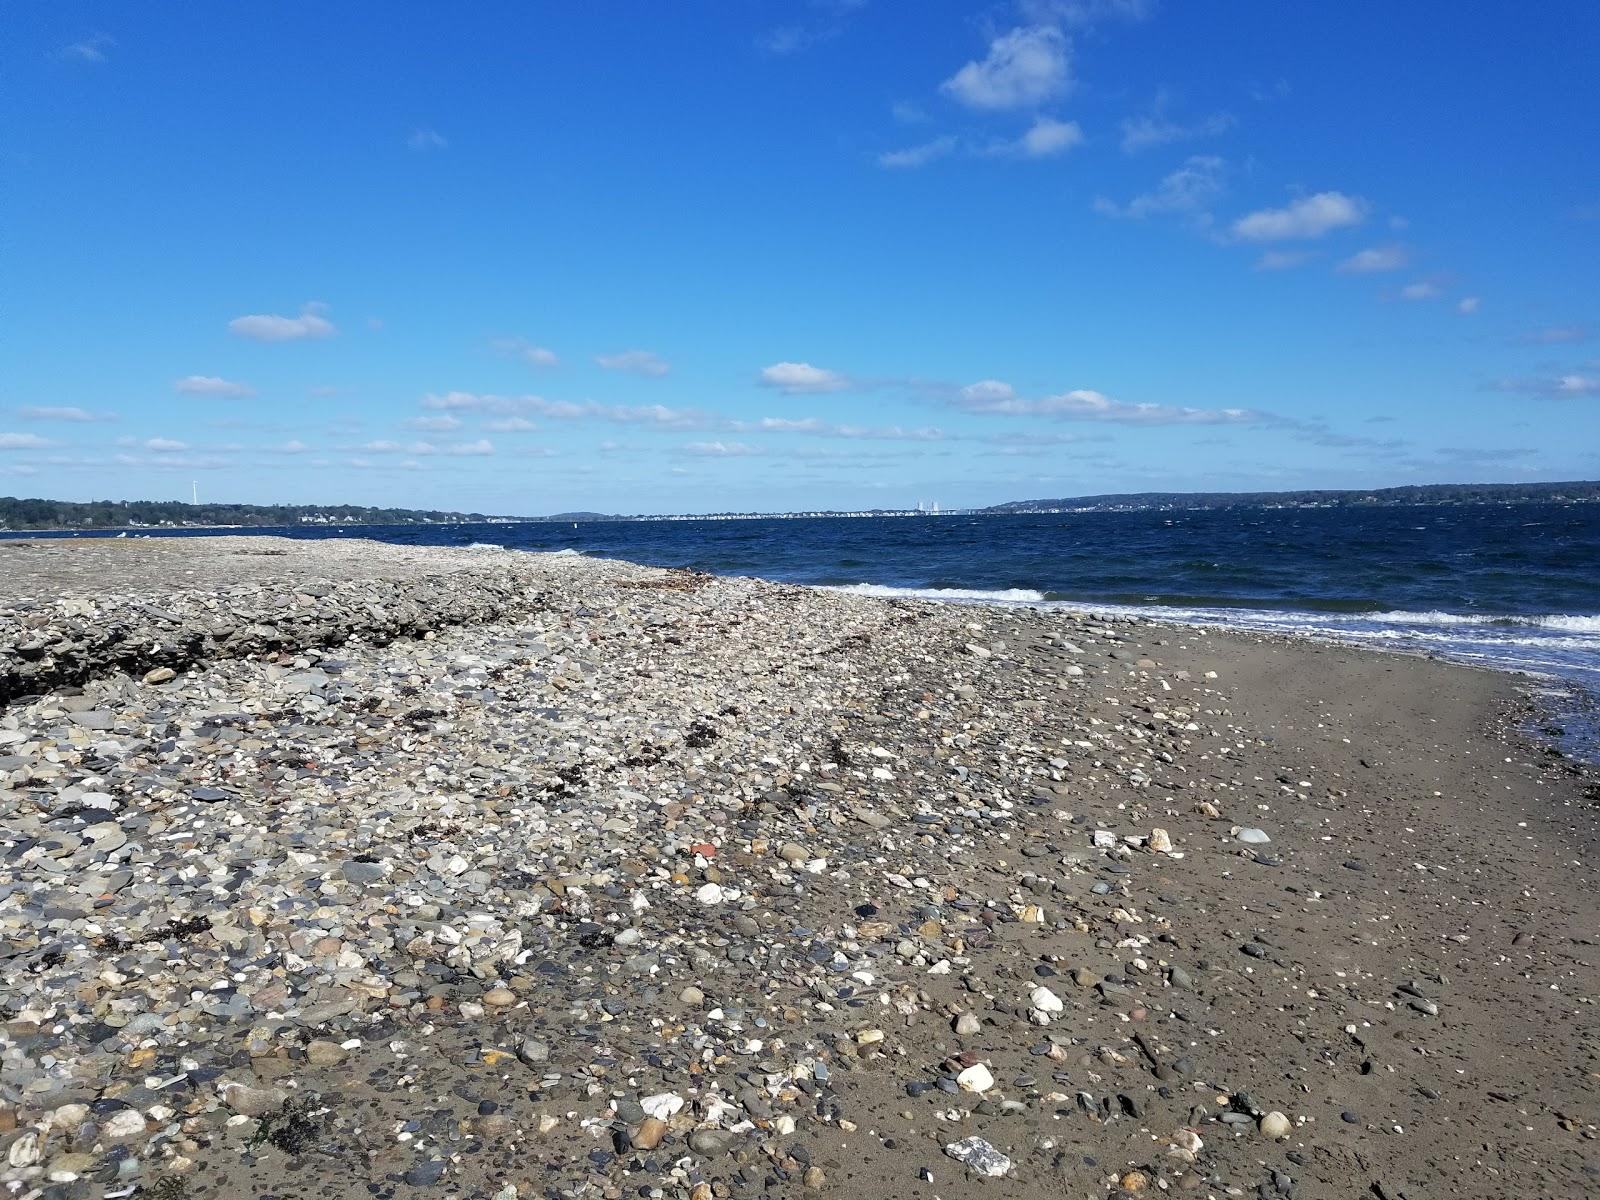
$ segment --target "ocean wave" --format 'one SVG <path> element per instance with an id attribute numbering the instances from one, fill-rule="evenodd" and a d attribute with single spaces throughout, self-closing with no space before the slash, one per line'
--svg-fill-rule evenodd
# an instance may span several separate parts
<path id="1" fill-rule="evenodd" d="M 1528 626 L 1579 633 L 1600 633 L 1600 615 L 1549 614 L 1519 615 L 1491 615 L 1461 614 L 1438 611 L 1417 612 L 1396 610 L 1363 614 L 1361 619 L 1382 623 L 1402 625 L 1471 626 Z"/>
<path id="2" fill-rule="evenodd" d="M 474 550 L 502 550 L 506 548 L 503 545 L 495 543 L 481 542 L 474 542 L 469 544 L 466 548 Z"/>
<path id="3" fill-rule="evenodd" d="M 944 588 L 909 588 L 870 584 L 826 585 L 823 590 L 855 595 L 883 598 L 916 599 L 957 602 L 1000 604 L 1032 604 L 1043 603 L 1045 599 L 1043 592 L 1027 589 L 1011 589 L 991 590 Z"/>
<path id="4" fill-rule="evenodd" d="M 584 551 L 572 548 L 564 548 L 564 549 L 548 552 L 553 556 L 581 556 L 585 554 Z"/>

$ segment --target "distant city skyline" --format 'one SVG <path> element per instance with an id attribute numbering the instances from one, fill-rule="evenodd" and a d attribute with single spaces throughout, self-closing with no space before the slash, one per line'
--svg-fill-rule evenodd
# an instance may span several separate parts
<path id="1" fill-rule="evenodd" d="M 0 353 L 0 495 L 386 506 L 503 513 L 760 511 L 982 506 L 1036 497 L 1153 491 L 1239 491 L 1600 477 L 1600 159 L 1585 138 L 1600 116 L 1591 76 L 1600 10 L 1587 2 L 1301 6 L 1088 0 L 901 6 L 867 0 L 599 11 L 575 7 L 343 5 L 327 10 L 168 10 L 89 2 L 18 9 L 0 52 L 10 295 Z"/>

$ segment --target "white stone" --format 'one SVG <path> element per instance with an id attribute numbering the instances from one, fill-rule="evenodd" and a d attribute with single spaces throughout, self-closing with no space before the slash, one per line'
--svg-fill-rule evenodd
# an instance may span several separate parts
<path id="1" fill-rule="evenodd" d="M 700 903 L 707 905 L 715 905 L 721 903 L 724 898 L 724 892 L 720 885 L 713 883 L 706 883 L 696 890 L 696 896 Z"/>
<path id="2" fill-rule="evenodd" d="M 1293 1130 L 1293 1122 L 1282 1112 L 1274 1111 L 1266 1114 L 1261 1120 L 1259 1128 L 1262 1135 L 1273 1140 L 1279 1140 L 1289 1137 Z"/>
<path id="3" fill-rule="evenodd" d="M 647 1115 L 666 1122 L 684 1107 L 685 1101 L 682 1096 L 670 1092 L 651 1095 L 640 1099 L 640 1105 Z"/>
<path id="4" fill-rule="evenodd" d="M 985 1177 L 998 1178 L 1004 1176 L 1011 1170 L 1012 1164 L 1010 1159 L 982 1138 L 969 1137 L 945 1146 L 945 1153 L 950 1157 L 964 1164 L 974 1173 Z"/>
<path id="5" fill-rule="evenodd" d="M 957 1082 L 962 1090 L 975 1093 L 984 1093 L 995 1085 L 994 1077 L 986 1065 L 982 1063 L 978 1063 L 960 1072 L 957 1077 Z"/>
<path id="6" fill-rule="evenodd" d="M 1032 990 L 1030 1000 L 1033 1008 L 1044 1013 L 1051 1015 L 1061 1014 L 1064 1010 L 1064 1002 L 1047 987 L 1039 986 Z"/>

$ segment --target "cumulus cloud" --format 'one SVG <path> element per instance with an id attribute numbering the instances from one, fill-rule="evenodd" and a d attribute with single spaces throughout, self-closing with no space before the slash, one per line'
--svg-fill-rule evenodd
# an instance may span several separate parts
<path id="1" fill-rule="evenodd" d="M 954 402 L 968 412 L 1023 416 L 1044 416 L 1067 420 L 1082 420 L 1141 425 L 1210 424 L 1241 424 L 1262 420 L 1261 415 L 1244 408 L 1204 409 L 1145 403 L 1124 403 L 1092 389 L 1080 389 L 1035 399 L 1020 398 L 1008 385 L 989 379 L 961 390 Z"/>
<path id="2" fill-rule="evenodd" d="M 1231 228 L 1234 236 L 1247 241 L 1275 241 L 1319 238 L 1336 229 L 1358 225 L 1365 219 L 1369 207 L 1364 199 L 1333 191 L 1298 198 L 1285 207 L 1258 210 L 1236 220 Z"/>
<path id="3" fill-rule="evenodd" d="M 947 156 L 958 146 L 954 136 L 943 136 L 917 145 L 879 154 L 877 161 L 880 166 L 889 169 L 915 169 Z"/>
<path id="4" fill-rule="evenodd" d="M 1264 252 L 1255 264 L 1255 270 L 1274 271 L 1287 270 L 1300 266 L 1315 257 L 1314 252 L 1295 250 L 1275 250 Z"/>
<path id="5" fill-rule="evenodd" d="M 524 417 L 516 416 L 493 419 L 486 422 L 488 429 L 499 432 L 531 432 L 539 428 L 536 423 Z"/>
<path id="6" fill-rule="evenodd" d="M 737 433 L 785 433 L 830 438 L 871 440 L 939 441 L 947 436 L 937 428 L 908 428 L 900 426 L 863 426 L 846 423 L 827 422 L 814 417 L 794 418 L 765 417 L 755 420 L 727 420 L 726 426 Z"/>
<path id="7" fill-rule="evenodd" d="M 448 432 L 461 428 L 463 423 L 459 418 L 447 413 L 432 416 L 419 416 L 407 418 L 403 423 L 406 428 L 424 432 Z"/>
<path id="8" fill-rule="evenodd" d="M 1401 297 L 1408 301 L 1422 301 L 1438 298 L 1441 294 L 1441 290 L 1437 284 L 1429 281 L 1417 281 L 1403 287 L 1400 292 Z"/>
<path id="9" fill-rule="evenodd" d="M 431 128 L 418 128 L 411 133 L 407 140 L 408 145 L 413 151 L 426 152 L 446 149 L 449 144 L 446 138 Z"/>
<path id="10" fill-rule="evenodd" d="M 489 413 L 510 417 L 529 414 L 556 420 L 598 419 L 621 424 L 633 424 L 668 429 L 707 429 L 729 427 L 726 419 L 692 409 L 676 409 L 661 405 L 610 405 L 591 401 L 577 402 L 547 399 L 538 395 L 504 396 L 456 391 L 443 394 L 429 394 L 422 399 L 422 407 L 436 411 L 467 411 Z"/>
<path id="11" fill-rule="evenodd" d="M 1472 315 L 1479 311 L 1481 304 L 1481 298 L 1477 296 L 1468 296 L 1463 298 L 1456 304 L 1457 312 L 1463 315 Z"/>
<path id="12" fill-rule="evenodd" d="M 1225 161 L 1218 156 L 1196 155 L 1188 158 L 1182 167 L 1166 175 L 1153 191 L 1136 196 L 1123 206 L 1102 197 L 1095 201 L 1095 210 L 1103 215 L 1135 219 L 1161 215 L 1201 216 L 1224 191 Z"/>
<path id="13" fill-rule="evenodd" d="M 1228 113 L 1217 113 L 1186 123 L 1170 119 L 1165 112 L 1165 99 L 1159 96 L 1151 111 L 1143 115 L 1127 118 L 1120 122 L 1121 148 L 1125 154 L 1133 154 L 1148 149 L 1177 142 L 1219 135 L 1233 126 L 1234 118 Z"/>
<path id="14" fill-rule="evenodd" d="M 190 375 L 177 380 L 174 384 L 174 392 L 185 395 L 206 396 L 228 398 L 245 398 L 255 396 L 255 390 L 245 383 L 229 380 L 218 376 Z"/>
<path id="15" fill-rule="evenodd" d="M 666 375 L 670 369 L 669 363 L 655 352 L 633 349 L 615 353 L 596 356 L 595 361 L 604 369 L 621 371 L 648 377 L 660 377 Z"/>
<path id="16" fill-rule="evenodd" d="M 841 373 L 813 366 L 803 362 L 780 362 L 763 368 L 759 377 L 760 384 L 791 394 L 812 393 L 827 393 L 845 390 L 852 386 L 851 380 Z"/>
<path id="17" fill-rule="evenodd" d="M 5 432 L 0 432 L 0 450 L 35 449 L 47 448 L 56 444 L 52 441 L 31 433 Z"/>
<path id="18" fill-rule="evenodd" d="M 457 443 L 443 446 L 425 441 L 417 441 L 403 444 L 390 440 L 378 440 L 369 442 L 359 447 L 362 452 L 376 454 L 406 454 L 423 457 L 441 454 L 464 456 L 485 455 L 494 454 L 494 446 L 487 438 L 471 442 Z"/>
<path id="19" fill-rule="evenodd" d="M 960 103 L 977 109 L 996 110 L 1035 106 L 1064 92 L 1069 86 L 1068 41 L 1059 29 L 1045 25 L 1014 29 L 992 41 L 985 59 L 969 62 L 941 85 L 942 90 Z"/>
<path id="20" fill-rule="evenodd" d="M 17 415 L 24 419 L 36 421 L 53 421 L 77 423 L 87 423 L 114 420 L 114 414 L 105 413 L 97 414 L 76 406 L 25 406 L 17 409 Z"/>
<path id="21" fill-rule="evenodd" d="M 255 314 L 238 317 L 229 322 L 229 328 L 234 334 L 256 340 L 274 342 L 319 339 L 334 335 L 337 331 L 335 326 L 320 313 L 318 305 L 307 305 L 299 316 L 293 317 L 269 314 Z"/>
<path id="22" fill-rule="evenodd" d="M 498 338 L 492 344 L 493 348 L 501 354 L 518 359 L 527 365 L 535 367 L 552 367 L 558 365 L 560 359 L 553 351 L 545 347 L 534 344 L 522 337 Z"/>
<path id="23" fill-rule="evenodd" d="M 186 442 L 164 437 L 153 437 L 142 439 L 125 437 L 117 439 L 116 445 L 163 453 L 173 453 L 187 451 L 190 447 Z"/>
<path id="24" fill-rule="evenodd" d="M 297 439 L 293 439 L 286 442 L 270 447 L 271 452 L 280 454 L 295 455 L 309 452 L 312 447 Z"/>
<path id="25" fill-rule="evenodd" d="M 758 448 L 741 442 L 727 442 L 719 441 L 703 441 L 687 443 L 683 448 L 685 452 L 699 456 L 712 457 L 733 457 L 756 456 L 764 452 Z"/>
<path id="26" fill-rule="evenodd" d="M 1056 24 L 1076 28 L 1090 28 L 1111 21 L 1139 22 L 1148 18 L 1156 8 L 1157 0 L 1019 0 L 1019 8 L 1026 18 L 1040 24 Z"/>
<path id="27" fill-rule="evenodd" d="M 1026 157 L 1033 158 L 1051 157 L 1064 153 L 1085 141 L 1081 127 L 1075 122 L 1062 121 L 1041 115 L 1035 118 L 1031 126 L 1014 145 L 1016 151 Z"/>
<path id="28" fill-rule="evenodd" d="M 998 380 L 986 379 L 964 386 L 959 393 L 964 407 L 980 409 L 987 405 L 998 404 L 1013 400 L 1016 395 L 1015 389 L 1008 383 Z"/>
<path id="29" fill-rule="evenodd" d="M 1367 274 L 1387 272 L 1400 269 L 1408 264 L 1409 256 L 1406 248 L 1397 244 L 1364 249 L 1340 262 L 1336 269 L 1342 274 Z"/>
<path id="30" fill-rule="evenodd" d="M 1600 395 L 1600 376 L 1569 372 L 1557 376 L 1521 379 L 1502 379 L 1491 385 L 1494 390 L 1526 395 L 1534 395 L 1558 399 L 1569 399 Z"/>

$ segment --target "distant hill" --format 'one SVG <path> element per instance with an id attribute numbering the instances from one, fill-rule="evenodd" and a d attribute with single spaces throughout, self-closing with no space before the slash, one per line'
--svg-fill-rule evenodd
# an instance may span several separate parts
<path id="1" fill-rule="evenodd" d="M 78 502 L 0 497 L 0 530 L 99 529 L 197 527 L 213 526 L 274 527 L 309 525 L 398 524 L 442 524 L 514 520 L 520 519 L 481 514 L 340 505 L 275 505 L 195 504 L 153 501 L 110 501 Z"/>
<path id="2" fill-rule="evenodd" d="M 1577 481 L 1569 482 L 1513 484 L 1458 484 L 1416 485 L 1377 489 L 1212 493 L 1154 492 L 1015 501 L 979 510 L 986 513 L 1019 513 L 1064 511 L 1125 511 L 1175 509 L 1215 509 L 1237 507 L 1356 507 L 1410 505 L 1475 505 L 1536 502 L 1600 501 L 1600 481 Z"/>

